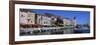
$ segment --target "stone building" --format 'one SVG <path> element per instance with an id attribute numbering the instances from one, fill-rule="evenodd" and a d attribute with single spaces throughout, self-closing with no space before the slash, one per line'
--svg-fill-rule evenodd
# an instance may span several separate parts
<path id="1" fill-rule="evenodd" d="M 51 17 L 47 16 L 49 15 L 41 14 L 37 14 L 37 24 L 44 26 L 51 26 Z"/>
<path id="2" fill-rule="evenodd" d="M 19 19 L 20 17 L 19 22 L 19 23 L 25 25 L 23 24 L 28 25 L 36 25 L 41 26 L 39 25 L 43 26 L 47 26 L 45 27 L 52 26 L 65 26 L 69 25 L 76 26 L 76 17 L 69 18 L 65 18 L 61 16 L 57 16 L 53 14 L 47 13 L 41 14 L 34 12 L 32 12 L 31 8 L 30 10 L 28 9 L 20 9 L 20 13 L 19 11 L 20 15 Z"/>

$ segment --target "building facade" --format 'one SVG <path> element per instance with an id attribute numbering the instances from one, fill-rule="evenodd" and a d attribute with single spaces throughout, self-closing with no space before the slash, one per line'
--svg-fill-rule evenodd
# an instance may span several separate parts
<path id="1" fill-rule="evenodd" d="M 36 14 L 31 12 L 28 12 L 28 20 L 27 18 L 28 23 L 26 24 L 32 24 L 32 25 L 36 24 L 36 20 L 35 22 L 36 18 Z"/>
<path id="2" fill-rule="evenodd" d="M 70 18 L 71 19 L 67 18 L 65 19 L 63 19 L 63 25 L 65 26 L 69 25 L 72 26 L 76 26 L 77 24 L 76 23 L 76 19 Z"/>
<path id="3" fill-rule="evenodd" d="M 27 24 L 28 23 L 27 19 L 28 17 L 28 13 L 23 11 L 20 11 L 19 14 L 20 14 L 19 17 L 19 23 L 22 24 Z"/>
<path id="4" fill-rule="evenodd" d="M 71 21 L 72 19 L 71 24 L 75 27 L 77 25 L 76 18 L 75 16 L 73 17 L 72 17 Z"/>
<path id="5" fill-rule="evenodd" d="M 42 18 L 41 14 L 37 14 L 37 20 L 36 21 L 38 25 L 41 25 L 42 23 Z"/>
<path id="6" fill-rule="evenodd" d="M 41 14 L 37 14 L 39 13 L 32 12 L 32 10 L 24 9 L 20 9 L 20 13 L 19 11 L 20 15 L 19 23 L 22 24 L 33 25 L 37 25 L 41 26 L 39 25 L 43 26 L 47 26 L 45 27 L 50 26 L 65 26 L 69 25 L 76 26 L 76 17 L 69 18 L 65 18 L 60 16 L 56 16 L 52 14 L 47 13 Z"/>
<path id="7" fill-rule="evenodd" d="M 19 19 L 19 23 L 22 24 L 32 24 L 32 25 L 36 24 L 36 20 L 35 22 L 36 18 L 36 14 L 32 12 L 31 11 L 31 10 L 22 9 L 21 8 L 19 13 L 20 13 L 19 17 L 20 15 Z"/>
<path id="8" fill-rule="evenodd" d="M 71 21 L 68 19 L 63 19 L 63 24 L 64 26 L 71 25 Z"/>
<path id="9" fill-rule="evenodd" d="M 38 14 L 37 17 L 37 24 L 44 26 L 50 26 L 51 24 L 51 17 L 48 17 L 48 15 L 40 14 Z"/>

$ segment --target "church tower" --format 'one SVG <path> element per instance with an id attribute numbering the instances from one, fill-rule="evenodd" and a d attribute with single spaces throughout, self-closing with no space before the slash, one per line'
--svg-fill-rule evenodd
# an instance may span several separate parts
<path id="1" fill-rule="evenodd" d="M 75 26 L 77 25 L 76 18 L 74 15 L 72 18 L 72 25 Z"/>

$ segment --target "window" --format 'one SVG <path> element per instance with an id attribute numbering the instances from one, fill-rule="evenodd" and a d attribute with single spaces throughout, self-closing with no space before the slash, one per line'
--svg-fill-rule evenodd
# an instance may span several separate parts
<path id="1" fill-rule="evenodd" d="M 23 15 L 21 15 L 21 17 L 26 17 Z"/>

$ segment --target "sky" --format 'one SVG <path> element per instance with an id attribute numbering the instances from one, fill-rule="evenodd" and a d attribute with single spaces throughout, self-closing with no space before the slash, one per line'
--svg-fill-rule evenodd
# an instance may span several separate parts
<path id="1" fill-rule="evenodd" d="M 77 24 L 83 24 L 90 23 L 90 12 L 88 11 L 78 11 L 66 10 L 52 10 L 40 9 L 35 9 L 31 11 L 34 12 L 41 14 L 48 13 L 49 13 L 53 14 L 57 16 L 61 16 L 65 18 L 72 18 L 74 15 L 76 18 Z"/>

